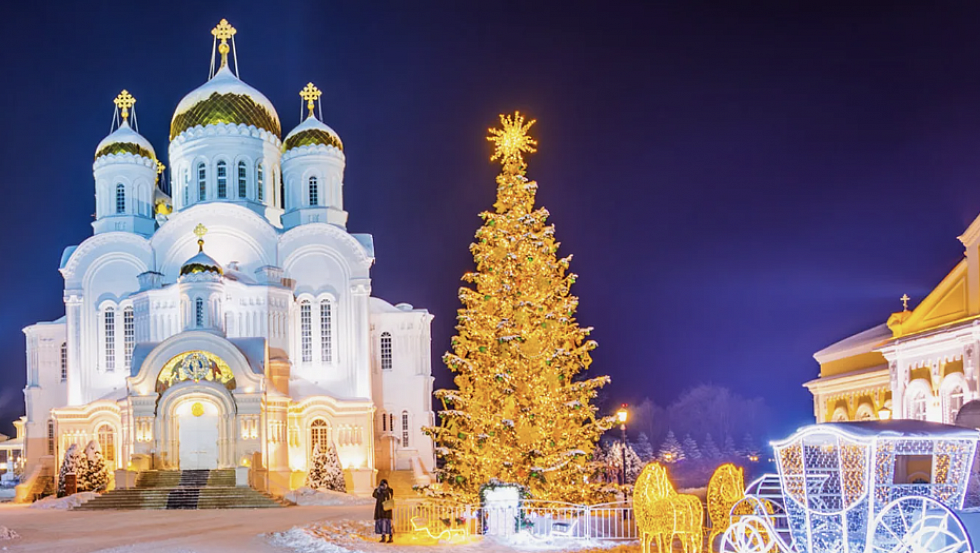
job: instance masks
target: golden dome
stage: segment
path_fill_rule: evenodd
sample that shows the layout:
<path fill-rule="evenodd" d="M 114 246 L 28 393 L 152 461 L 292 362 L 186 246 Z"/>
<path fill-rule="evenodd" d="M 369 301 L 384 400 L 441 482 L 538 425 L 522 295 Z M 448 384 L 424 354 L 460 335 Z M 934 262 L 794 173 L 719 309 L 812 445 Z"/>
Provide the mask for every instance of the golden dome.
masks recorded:
<path fill-rule="evenodd" d="M 129 153 L 149 159 L 156 160 L 154 149 L 148 140 L 131 128 L 125 118 L 117 129 L 99 143 L 95 155 L 95 159 L 108 155 Z"/>
<path fill-rule="evenodd" d="M 170 135 L 171 141 L 183 132 L 194 127 L 218 124 L 243 124 L 268 131 L 277 137 L 281 137 L 281 128 L 278 116 L 270 101 L 258 91 L 237 78 L 228 67 L 224 65 L 208 82 L 184 97 L 178 105 L 172 120 Z"/>
<path fill-rule="evenodd" d="M 343 152 L 343 144 L 339 136 L 329 127 L 311 115 L 304 121 L 290 132 L 286 137 L 283 144 L 283 152 L 303 146 L 320 144 L 326 146 L 331 146 Z"/>

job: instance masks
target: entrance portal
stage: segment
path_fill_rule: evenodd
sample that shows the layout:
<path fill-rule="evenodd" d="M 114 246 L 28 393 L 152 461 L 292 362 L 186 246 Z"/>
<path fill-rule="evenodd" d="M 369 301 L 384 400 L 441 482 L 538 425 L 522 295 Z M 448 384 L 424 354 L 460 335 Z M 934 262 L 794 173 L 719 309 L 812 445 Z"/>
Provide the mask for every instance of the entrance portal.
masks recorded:
<path fill-rule="evenodd" d="M 207 401 L 199 401 L 191 399 L 183 402 L 175 410 L 178 429 L 179 468 L 183 470 L 206 469 L 216 469 L 218 465 L 219 415 L 217 406 Z"/>

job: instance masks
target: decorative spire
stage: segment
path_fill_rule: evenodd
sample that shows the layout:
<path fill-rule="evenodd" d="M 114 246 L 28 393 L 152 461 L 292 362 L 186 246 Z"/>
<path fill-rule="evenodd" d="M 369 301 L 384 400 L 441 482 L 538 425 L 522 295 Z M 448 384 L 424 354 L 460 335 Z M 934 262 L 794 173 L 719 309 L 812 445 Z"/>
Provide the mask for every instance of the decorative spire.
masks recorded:
<path fill-rule="evenodd" d="M 209 230 L 200 222 L 195 228 L 193 232 L 198 237 L 199 253 L 203 253 L 204 237 Z"/>
<path fill-rule="evenodd" d="M 528 130 L 537 120 L 531 120 L 526 123 L 523 115 L 516 111 L 513 116 L 500 115 L 502 129 L 496 128 L 489 129 L 490 136 L 486 139 L 495 144 L 495 151 L 489 160 L 494 161 L 500 159 L 501 164 L 505 167 L 512 166 L 519 168 L 524 166 L 523 153 L 532 153 L 536 152 L 537 141 L 528 135 Z"/>
<path fill-rule="evenodd" d="M 121 116 L 124 122 L 126 122 L 129 116 L 130 112 L 129 110 L 134 106 L 136 100 L 125 88 L 113 101 L 116 107 L 121 110 Z"/>
<path fill-rule="evenodd" d="M 321 91 L 310 81 L 299 93 L 301 97 L 307 102 L 307 107 L 309 111 L 308 117 L 314 117 L 314 104 L 316 100 L 318 100 L 321 95 Z"/>
<path fill-rule="evenodd" d="M 166 168 L 166 166 L 161 162 L 157 158 L 156 162 L 157 166 L 156 171 L 157 176 L 156 178 L 157 182 L 159 182 L 160 176 Z"/>
<path fill-rule="evenodd" d="M 218 50 L 221 55 L 221 69 L 227 65 L 227 59 L 230 47 L 226 41 L 236 34 L 236 29 L 229 24 L 226 19 L 222 19 L 216 27 L 211 32 L 214 37 L 221 41 L 218 47 Z"/>
<path fill-rule="evenodd" d="M 908 311 L 908 303 L 910 299 L 910 298 L 907 294 L 903 294 L 903 295 L 900 299 L 903 303 L 903 311 L 906 312 Z"/>

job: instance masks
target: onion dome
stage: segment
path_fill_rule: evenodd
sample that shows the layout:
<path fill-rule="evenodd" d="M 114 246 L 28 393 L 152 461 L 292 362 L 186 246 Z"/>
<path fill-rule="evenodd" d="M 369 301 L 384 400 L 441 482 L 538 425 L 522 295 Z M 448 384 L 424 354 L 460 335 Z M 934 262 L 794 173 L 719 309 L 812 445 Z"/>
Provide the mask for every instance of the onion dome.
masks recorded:
<path fill-rule="evenodd" d="M 150 142 L 131 127 L 128 120 L 130 109 L 135 105 L 135 99 L 124 89 L 113 102 L 121 111 L 122 120 L 117 129 L 101 141 L 96 148 L 95 159 L 108 155 L 127 153 L 153 160 L 156 160 L 155 152 Z"/>
<path fill-rule="evenodd" d="M 332 129 L 317 118 L 314 113 L 314 102 L 319 99 L 321 92 L 312 83 L 308 83 L 304 89 L 300 92 L 300 96 L 307 101 L 307 106 L 309 113 L 307 118 L 287 135 L 283 144 L 283 152 L 300 147 L 319 144 L 336 148 L 343 152 L 343 144 L 338 134 Z"/>
<path fill-rule="evenodd" d="M 223 64 L 210 80 L 184 97 L 177 106 L 171 124 L 170 139 L 172 140 L 181 133 L 196 126 L 205 126 L 217 124 L 228 124 L 252 126 L 268 131 L 277 137 L 281 137 L 281 127 L 277 112 L 270 101 L 261 93 L 235 76 L 227 64 Z"/>
<path fill-rule="evenodd" d="M 180 269 L 180 276 L 191 274 L 204 273 L 209 272 L 220 276 L 224 274 L 222 267 L 217 261 L 203 252 L 203 248 L 204 242 L 203 237 L 208 230 L 202 224 L 198 224 L 194 231 L 198 238 L 199 252 L 184 263 Z"/>

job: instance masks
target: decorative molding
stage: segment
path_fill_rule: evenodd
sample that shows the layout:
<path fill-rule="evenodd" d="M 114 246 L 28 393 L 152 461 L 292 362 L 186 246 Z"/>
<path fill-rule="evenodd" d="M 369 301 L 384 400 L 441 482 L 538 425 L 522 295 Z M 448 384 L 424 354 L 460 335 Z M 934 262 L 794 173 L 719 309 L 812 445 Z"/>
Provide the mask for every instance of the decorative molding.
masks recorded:
<path fill-rule="evenodd" d="M 199 138 L 231 136 L 260 138 L 264 141 L 274 145 L 277 149 L 281 148 L 282 141 L 273 133 L 252 125 L 225 123 L 217 123 L 204 126 L 198 125 L 184 130 L 170 141 L 170 150 L 182 147 L 187 143 Z"/>

